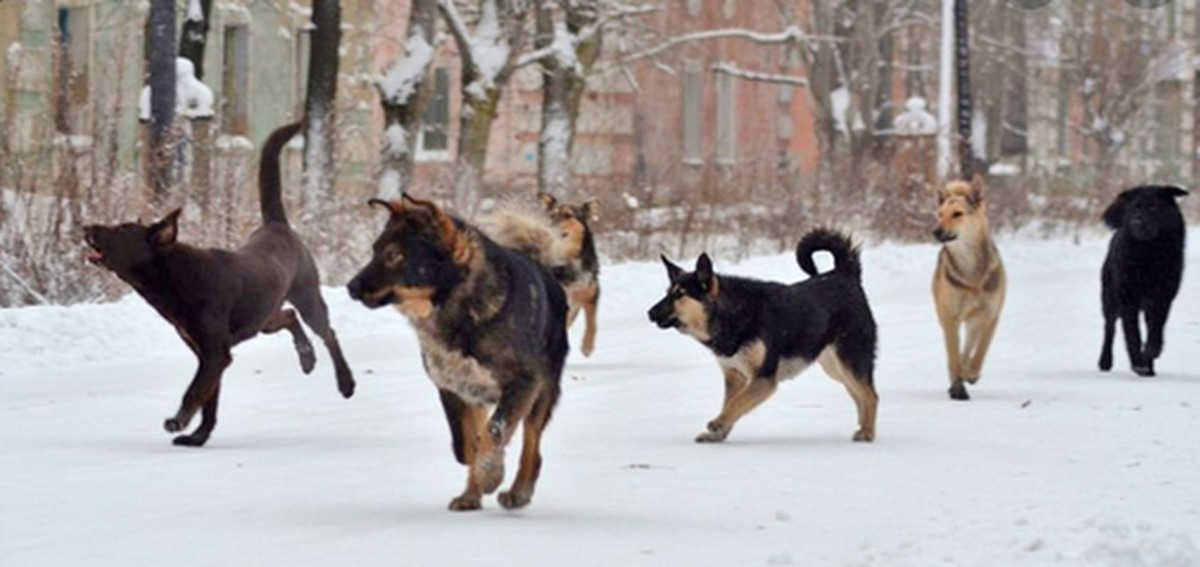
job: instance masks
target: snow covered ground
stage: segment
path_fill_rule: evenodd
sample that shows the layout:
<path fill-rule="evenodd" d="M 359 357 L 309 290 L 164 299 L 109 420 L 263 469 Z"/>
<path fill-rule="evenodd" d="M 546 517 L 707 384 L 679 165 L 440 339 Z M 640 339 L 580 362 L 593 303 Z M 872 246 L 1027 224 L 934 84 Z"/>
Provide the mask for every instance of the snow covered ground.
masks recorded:
<path fill-rule="evenodd" d="M 597 353 L 590 360 L 572 353 L 564 380 L 564 396 L 546 436 L 544 473 L 531 507 L 509 514 L 488 497 L 481 513 L 451 513 L 444 507 L 464 484 L 464 470 L 454 462 L 435 390 L 424 376 L 412 332 L 394 310 L 366 311 L 338 289 L 325 290 L 346 352 L 360 383 L 354 400 L 339 399 L 325 352 L 313 376 L 301 376 L 288 337 L 263 337 L 240 346 L 223 384 L 219 427 L 203 450 L 172 447 L 159 424 L 173 412 L 195 366 L 190 354 L 166 324 L 135 296 L 110 305 L 0 310 L 0 565 L 848 565 L 990 565 L 1200 566 L 1200 286 L 1196 286 L 1200 238 L 1191 237 L 1184 286 L 1170 319 L 1157 379 L 1136 379 L 1119 347 L 1114 373 L 1095 370 L 1101 334 L 1098 295 L 1105 236 L 1097 233 L 1080 242 L 1012 237 L 999 241 L 1010 275 L 1008 303 L 982 380 L 966 404 L 947 400 L 943 350 L 928 288 L 937 249 L 932 245 L 879 245 L 865 252 L 865 283 L 881 330 L 877 383 L 881 402 L 876 443 L 851 443 L 855 415 L 848 394 L 816 367 L 780 388 L 775 397 L 742 421 L 724 445 L 697 445 L 691 439 L 718 410 L 723 384 L 713 358 L 691 339 L 653 327 L 644 314 L 666 285 L 661 266 L 647 263 L 605 266 Z M 730 265 L 717 258 L 718 271 L 787 280 L 800 277 L 790 253 Z"/>

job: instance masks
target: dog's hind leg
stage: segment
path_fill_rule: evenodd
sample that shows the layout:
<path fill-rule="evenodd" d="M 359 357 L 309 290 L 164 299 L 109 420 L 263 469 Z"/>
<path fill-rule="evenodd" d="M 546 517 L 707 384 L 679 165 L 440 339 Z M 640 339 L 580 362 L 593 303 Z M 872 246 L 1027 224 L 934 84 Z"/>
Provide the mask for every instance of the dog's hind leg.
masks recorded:
<path fill-rule="evenodd" d="M 853 436 L 854 441 L 872 442 L 875 435 L 875 426 L 878 401 L 878 395 L 868 379 L 856 376 L 842 358 L 836 347 L 826 347 L 818 357 L 818 361 L 825 372 L 843 384 L 854 401 L 857 409 L 859 427 Z"/>
<path fill-rule="evenodd" d="M 481 436 L 486 435 L 485 426 L 487 419 L 487 411 L 485 407 L 473 404 L 463 404 L 458 414 L 459 422 L 459 428 L 462 434 L 462 461 L 468 468 L 467 483 L 463 492 L 458 496 L 452 499 L 449 505 L 449 509 L 455 511 L 470 511 L 480 509 L 483 492 L 474 473 L 474 466 L 477 460 Z"/>
<path fill-rule="evenodd" d="M 548 423 L 560 393 L 560 389 L 557 383 L 546 383 L 542 387 L 537 399 L 523 423 L 523 441 L 519 467 L 515 480 L 509 490 L 498 494 L 499 503 L 506 509 L 514 509 L 522 507 L 529 503 L 534 493 L 542 462 L 540 451 L 540 441 L 545 428 Z"/>
<path fill-rule="evenodd" d="M 1152 360 L 1147 360 L 1143 352 L 1139 326 L 1139 310 L 1134 306 L 1133 308 L 1123 308 L 1121 311 L 1122 329 L 1132 370 L 1137 374 L 1144 377 L 1154 376 Z"/>
<path fill-rule="evenodd" d="M 272 334 L 286 328 L 292 336 L 294 345 L 297 352 L 302 370 L 306 374 L 310 374 L 315 365 L 315 355 L 312 345 L 299 322 L 293 309 L 281 309 L 271 316 L 261 329 L 264 334 Z"/>
<path fill-rule="evenodd" d="M 190 434 L 180 435 L 173 439 L 173 445 L 199 447 L 204 445 L 208 439 L 217 422 L 217 412 L 220 389 L 219 384 L 213 392 L 209 399 L 204 405 L 201 413 L 202 417 L 201 424 L 195 431 Z"/>
<path fill-rule="evenodd" d="M 302 286 L 294 290 L 288 299 L 297 309 L 304 321 L 323 341 L 332 358 L 339 391 L 345 398 L 349 398 L 354 394 L 355 384 L 352 373 L 345 360 L 335 333 L 329 323 L 328 310 L 315 283 L 311 286 Z"/>

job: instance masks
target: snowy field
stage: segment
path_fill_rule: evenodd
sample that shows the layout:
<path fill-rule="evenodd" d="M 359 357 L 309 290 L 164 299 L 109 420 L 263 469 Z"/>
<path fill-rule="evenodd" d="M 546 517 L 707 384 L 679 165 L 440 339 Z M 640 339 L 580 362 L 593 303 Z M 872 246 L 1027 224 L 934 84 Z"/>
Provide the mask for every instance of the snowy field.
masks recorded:
<path fill-rule="evenodd" d="M 813 367 L 740 423 L 724 445 L 697 445 L 691 440 L 718 411 L 724 383 L 711 356 L 690 338 L 655 328 L 644 314 L 666 286 L 662 266 L 650 263 L 605 266 L 597 352 L 591 360 L 571 353 L 560 406 L 545 438 L 543 475 L 531 506 L 510 514 L 489 497 L 480 513 L 451 513 L 445 506 L 462 488 L 466 472 L 454 461 L 436 392 L 421 370 L 416 342 L 406 322 L 394 310 L 366 311 L 339 289 L 325 290 L 347 357 L 360 383 L 355 399 L 341 400 L 324 350 L 313 376 L 301 376 L 289 338 L 282 334 L 242 344 L 223 383 L 219 426 L 205 449 L 173 448 L 161 420 L 173 413 L 194 369 L 194 359 L 168 326 L 135 296 L 110 305 L 0 310 L 0 565 L 699 565 L 992 566 L 997 565 L 1200 566 L 1200 231 L 1193 227 L 1184 284 L 1170 319 L 1157 379 L 1135 378 L 1119 346 L 1113 373 L 1096 371 L 1101 335 L 1098 283 L 1106 236 L 1098 232 L 1080 241 L 1004 237 L 999 243 L 1009 271 L 1009 297 L 991 355 L 968 404 L 947 400 L 944 356 L 929 289 L 937 248 L 931 245 L 879 245 L 865 251 L 865 284 L 881 331 L 876 384 L 882 398 L 875 444 L 851 443 L 855 413 L 844 389 Z M 716 258 L 718 271 L 791 281 L 801 274 L 789 253 L 730 265 Z M 509 478 L 518 451 L 509 449 Z"/>

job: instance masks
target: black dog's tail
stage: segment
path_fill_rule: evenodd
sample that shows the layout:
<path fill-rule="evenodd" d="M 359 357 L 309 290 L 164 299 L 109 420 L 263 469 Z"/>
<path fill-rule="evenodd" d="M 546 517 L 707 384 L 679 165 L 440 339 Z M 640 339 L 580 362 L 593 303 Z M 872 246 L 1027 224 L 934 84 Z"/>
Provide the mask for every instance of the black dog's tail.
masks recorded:
<path fill-rule="evenodd" d="M 856 281 L 861 281 L 861 267 L 860 252 L 848 236 L 840 232 L 826 228 L 818 228 L 809 232 L 799 241 L 796 251 L 797 262 L 802 270 L 810 276 L 816 276 L 818 272 L 812 257 L 815 252 L 823 250 L 831 253 L 834 258 L 834 266 L 832 273 L 852 276 Z"/>
<path fill-rule="evenodd" d="M 259 172 L 259 184 L 261 208 L 264 223 L 275 222 L 288 223 L 281 195 L 281 176 L 279 158 L 282 148 L 302 127 L 302 123 L 298 122 L 284 126 L 274 131 L 266 141 L 261 152 Z"/>

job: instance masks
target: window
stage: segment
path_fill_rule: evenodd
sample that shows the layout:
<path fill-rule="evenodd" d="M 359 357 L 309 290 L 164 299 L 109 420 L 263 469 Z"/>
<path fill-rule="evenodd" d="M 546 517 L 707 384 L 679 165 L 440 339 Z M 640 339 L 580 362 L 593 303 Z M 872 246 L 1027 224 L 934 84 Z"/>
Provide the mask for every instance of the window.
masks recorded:
<path fill-rule="evenodd" d="M 682 145 L 684 162 L 690 164 L 699 164 L 703 162 L 700 139 L 701 125 L 701 98 L 702 74 L 699 69 L 685 69 L 682 76 L 683 104 Z"/>
<path fill-rule="evenodd" d="M 418 156 L 424 159 L 448 159 L 449 140 L 450 100 L 449 68 L 445 67 L 437 67 L 432 75 L 433 81 L 433 89 L 424 109 L 418 144 Z"/>
<path fill-rule="evenodd" d="M 88 7 L 58 8 L 57 16 L 58 34 L 57 54 L 58 64 L 56 80 L 55 125 L 58 132 L 79 134 L 87 132 L 89 92 L 89 64 L 91 39 Z"/>
<path fill-rule="evenodd" d="M 736 125 L 735 120 L 736 106 L 735 77 L 728 73 L 716 73 L 717 99 L 717 126 L 716 130 L 717 162 L 723 164 L 733 164 L 736 160 Z"/>
<path fill-rule="evenodd" d="M 222 94 L 221 113 L 221 129 L 224 134 L 247 135 L 249 131 L 248 121 L 249 93 L 249 27 L 245 25 L 233 25 L 224 27 L 223 38 Z"/>

